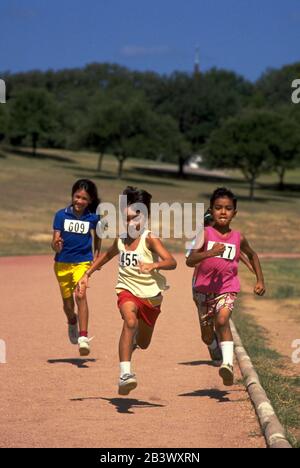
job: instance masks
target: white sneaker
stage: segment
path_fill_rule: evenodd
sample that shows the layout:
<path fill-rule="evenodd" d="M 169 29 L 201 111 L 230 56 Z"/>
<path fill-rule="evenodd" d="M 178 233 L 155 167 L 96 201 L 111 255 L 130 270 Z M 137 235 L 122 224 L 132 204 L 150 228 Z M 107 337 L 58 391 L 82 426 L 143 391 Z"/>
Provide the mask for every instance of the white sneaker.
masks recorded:
<path fill-rule="evenodd" d="M 224 386 L 232 386 L 234 383 L 234 373 L 233 366 L 232 366 L 229 364 L 222 364 L 222 365 L 219 371 L 219 374 L 223 381 Z"/>
<path fill-rule="evenodd" d="M 93 338 L 84 337 L 83 335 L 83 337 L 79 337 L 78 340 L 79 352 L 81 356 L 86 356 L 90 354 L 90 340 L 91 342 Z"/>
<path fill-rule="evenodd" d="M 79 335 L 78 326 L 78 321 L 76 324 L 72 325 L 73 324 L 68 324 L 68 333 L 69 339 L 71 343 L 71 344 L 76 345 L 78 342 Z"/>
<path fill-rule="evenodd" d="M 137 382 L 135 374 L 125 374 L 119 378 L 119 395 L 123 395 L 123 396 L 127 395 L 133 390 L 137 387 Z"/>

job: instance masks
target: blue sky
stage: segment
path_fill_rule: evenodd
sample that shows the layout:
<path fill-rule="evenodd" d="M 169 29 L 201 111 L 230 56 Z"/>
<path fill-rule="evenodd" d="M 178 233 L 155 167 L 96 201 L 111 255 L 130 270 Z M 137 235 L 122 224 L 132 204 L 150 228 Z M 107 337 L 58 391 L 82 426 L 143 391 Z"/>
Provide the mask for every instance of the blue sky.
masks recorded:
<path fill-rule="evenodd" d="M 257 79 L 268 67 L 277 68 L 285 64 L 300 61 L 300 0 L 27 0 L 0 0 L 0 70 L 14 72 L 35 69 L 57 69 L 83 66 L 92 62 L 113 62 L 138 70 L 151 70 L 161 73 L 170 73 L 175 70 L 192 71 L 196 45 L 200 48 L 201 69 L 206 70 L 214 66 L 233 70 L 251 80 Z"/>

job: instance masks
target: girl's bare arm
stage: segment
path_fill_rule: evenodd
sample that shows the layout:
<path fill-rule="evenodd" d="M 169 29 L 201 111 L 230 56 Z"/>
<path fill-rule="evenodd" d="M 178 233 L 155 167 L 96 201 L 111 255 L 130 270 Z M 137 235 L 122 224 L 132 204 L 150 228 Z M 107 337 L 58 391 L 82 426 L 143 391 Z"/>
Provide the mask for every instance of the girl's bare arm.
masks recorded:
<path fill-rule="evenodd" d="M 144 264 L 140 263 L 140 268 L 142 272 L 149 272 L 155 269 L 158 270 L 173 270 L 177 268 L 177 263 L 175 259 L 172 255 L 166 248 L 163 244 L 161 240 L 155 237 L 150 234 L 146 241 L 148 247 L 151 252 L 156 253 L 160 259 L 159 261 L 152 264 Z"/>
<path fill-rule="evenodd" d="M 256 285 L 254 289 L 254 293 L 262 297 L 265 293 L 265 288 L 264 277 L 258 256 L 256 252 L 250 247 L 249 243 L 243 234 L 242 236 L 241 234 L 241 251 L 246 254 L 253 268 L 256 275 L 257 281 Z"/>

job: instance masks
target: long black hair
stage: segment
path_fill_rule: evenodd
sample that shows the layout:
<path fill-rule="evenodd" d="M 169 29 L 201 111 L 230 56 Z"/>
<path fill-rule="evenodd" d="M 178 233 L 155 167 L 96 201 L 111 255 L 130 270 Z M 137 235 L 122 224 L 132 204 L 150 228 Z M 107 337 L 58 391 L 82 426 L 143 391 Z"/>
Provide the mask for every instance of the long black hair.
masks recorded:
<path fill-rule="evenodd" d="M 76 181 L 72 188 L 72 199 L 74 195 L 78 190 L 85 190 L 88 194 L 91 200 L 91 204 L 90 202 L 88 209 L 93 213 L 96 213 L 97 208 L 101 201 L 98 195 L 98 191 L 96 185 L 91 180 L 87 179 L 81 179 Z"/>

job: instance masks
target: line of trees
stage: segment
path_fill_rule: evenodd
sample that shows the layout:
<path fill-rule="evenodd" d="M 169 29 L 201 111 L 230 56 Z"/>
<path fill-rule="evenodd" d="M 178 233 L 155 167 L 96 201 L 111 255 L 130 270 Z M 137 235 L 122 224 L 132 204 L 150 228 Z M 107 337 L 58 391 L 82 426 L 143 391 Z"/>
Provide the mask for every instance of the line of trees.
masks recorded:
<path fill-rule="evenodd" d="M 198 76 L 182 73 L 163 76 L 153 73 L 134 72 L 118 65 L 104 64 L 91 64 L 82 69 L 11 74 L 5 73 L 0 74 L 5 80 L 7 88 L 7 104 L 0 106 L 0 140 L 15 145 L 31 145 L 34 155 L 38 146 L 71 149 L 93 149 L 99 153 L 98 170 L 102 170 L 103 157 L 105 153 L 114 154 L 119 163 L 118 176 L 122 177 L 124 163 L 128 157 L 177 162 L 182 168 L 182 162 L 194 153 L 204 154 L 205 165 L 211 168 L 239 168 L 249 183 L 252 198 L 256 181 L 263 172 L 276 171 L 279 179 L 279 188 L 284 188 L 284 178 L 286 170 L 300 166 L 300 106 L 291 104 L 291 82 L 300 76 L 300 62 L 277 70 L 268 70 L 254 85 L 231 71 L 213 69 Z"/>

